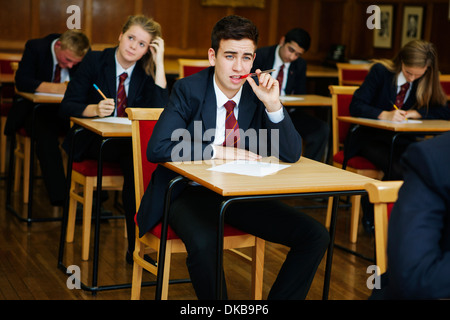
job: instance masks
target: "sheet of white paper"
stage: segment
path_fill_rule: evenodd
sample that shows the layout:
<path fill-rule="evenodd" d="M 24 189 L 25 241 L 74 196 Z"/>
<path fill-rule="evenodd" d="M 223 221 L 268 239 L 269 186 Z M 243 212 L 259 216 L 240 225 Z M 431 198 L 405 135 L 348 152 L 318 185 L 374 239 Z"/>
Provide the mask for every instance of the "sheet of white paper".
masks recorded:
<path fill-rule="evenodd" d="M 388 122 L 392 123 L 405 124 L 411 123 L 410 124 L 416 123 L 414 124 L 421 123 L 423 122 L 421 120 L 417 120 L 407 119 L 409 120 L 399 121 L 401 122 L 396 121 L 382 120 L 378 120 L 381 121 Z"/>
<path fill-rule="evenodd" d="M 47 93 L 40 92 L 36 92 L 33 94 L 40 96 L 58 97 L 64 97 L 64 94 Z"/>
<path fill-rule="evenodd" d="M 280 96 L 280 100 L 283 101 L 300 101 L 305 99 L 303 97 L 299 97 L 285 96 Z"/>
<path fill-rule="evenodd" d="M 236 160 L 236 161 L 229 162 L 222 165 L 212 167 L 208 169 L 208 170 L 226 173 L 231 173 L 259 177 L 265 176 L 277 172 L 290 166 L 274 163 L 261 162 L 257 161 Z"/>
<path fill-rule="evenodd" d="M 106 118 L 101 118 L 95 119 L 92 121 L 102 122 L 113 123 L 122 124 L 131 125 L 131 120 L 125 117 L 104 117 Z"/>

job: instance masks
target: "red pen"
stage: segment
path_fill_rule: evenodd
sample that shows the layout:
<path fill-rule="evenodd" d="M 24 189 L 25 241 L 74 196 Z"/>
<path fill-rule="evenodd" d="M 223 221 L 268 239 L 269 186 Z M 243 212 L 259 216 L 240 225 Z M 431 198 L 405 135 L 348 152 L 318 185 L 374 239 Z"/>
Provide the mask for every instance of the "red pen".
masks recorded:
<path fill-rule="evenodd" d="M 240 79 L 243 79 L 249 76 L 255 76 L 258 74 L 254 73 L 250 73 L 245 75 L 240 76 Z M 261 71 L 261 73 L 269 73 L 274 71 L 277 69 L 271 69 L 269 70 Z"/>

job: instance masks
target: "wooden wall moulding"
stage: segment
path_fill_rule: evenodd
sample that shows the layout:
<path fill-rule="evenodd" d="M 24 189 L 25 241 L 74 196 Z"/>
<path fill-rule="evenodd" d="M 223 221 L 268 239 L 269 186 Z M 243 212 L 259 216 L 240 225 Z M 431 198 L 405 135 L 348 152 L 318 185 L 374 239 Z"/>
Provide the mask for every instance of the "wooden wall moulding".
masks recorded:
<path fill-rule="evenodd" d="M 202 5 L 207 6 L 217 6 L 238 7 L 254 7 L 261 8 L 261 9 L 265 8 L 265 0 L 202 0 Z"/>

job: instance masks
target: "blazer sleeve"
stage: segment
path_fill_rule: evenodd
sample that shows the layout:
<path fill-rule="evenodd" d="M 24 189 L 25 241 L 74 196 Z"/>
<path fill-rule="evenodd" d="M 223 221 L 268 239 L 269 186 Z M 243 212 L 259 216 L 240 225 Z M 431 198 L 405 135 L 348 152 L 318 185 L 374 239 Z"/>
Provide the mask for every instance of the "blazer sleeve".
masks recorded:
<path fill-rule="evenodd" d="M 185 81 L 178 80 L 175 84 L 172 91 L 168 105 L 164 110 L 156 124 L 148 145 L 147 156 L 148 160 L 155 163 L 179 160 L 180 161 L 210 159 L 212 155 L 212 149 L 211 142 L 203 141 L 201 123 L 198 130 L 200 137 L 190 135 L 194 131 L 193 126 L 196 126 L 194 115 L 200 102 L 190 91 L 191 86 Z"/>
<path fill-rule="evenodd" d="M 375 64 L 371 69 L 369 73 L 366 77 L 362 85 L 354 93 L 349 109 L 351 115 L 355 117 L 360 117 L 376 119 L 382 111 L 387 110 L 387 108 L 390 103 L 389 89 L 391 85 L 389 82 L 392 81 L 392 76 L 388 76 L 389 71 L 383 66 L 379 64 Z M 382 104 L 384 105 L 377 105 Z"/>
<path fill-rule="evenodd" d="M 22 58 L 19 63 L 19 67 L 16 73 L 15 78 L 15 84 L 18 90 L 24 92 L 29 92 L 34 93 L 39 85 L 43 82 L 42 73 L 39 77 L 38 74 L 40 73 L 39 66 L 40 64 L 44 63 L 42 55 L 39 48 L 39 40 L 35 39 L 34 40 L 30 40 L 26 43 Z"/>
<path fill-rule="evenodd" d="M 420 143 L 413 144 L 405 153 L 404 158 L 405 176 L 404 183 L 399 192 L 399 196 L 391 214 L 388 233 L 389 285 L 392 296 L 398 298 L 433 299 L 450 297 L 450 278 L 448 274 L 450 267 L 449 210 L 450 196 L 450 169 L 446 162 L 450 154 L 450 135 L 446 134 Z"/>
<path fill-rule="evenodd" d="M 102 98 L 98 92 L 96 94 L 94 91 L 93 85 L 97 76 L 99 66 L 101 63 L 98 58 L 101 53 L 93 51 L 87 54 L 82 61 L 75 75 L 69 83 L 64 97 L 61 103 L 60 111 L 60 116 L 64 118 L 75 117 L 81 117 L 84 110 L 89 103 L 98 103 Z"/>

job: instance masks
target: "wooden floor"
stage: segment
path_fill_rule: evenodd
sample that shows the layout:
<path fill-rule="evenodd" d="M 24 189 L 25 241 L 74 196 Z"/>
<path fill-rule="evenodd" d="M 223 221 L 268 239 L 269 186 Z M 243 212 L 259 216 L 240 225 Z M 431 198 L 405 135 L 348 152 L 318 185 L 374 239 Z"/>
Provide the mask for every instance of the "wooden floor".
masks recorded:
<path fill-rule="evenodd" d="M 95 296 L 90 292 L 78 289 L 68 289 L 67 282 L 69 275 L 63 273 L 57 266 L 61 222 L 37 222 L 30 225 L 20 221 L 5 209 L 6 182 L 3 178 L 0 182 L 0 300 L 130 300 L 130 289 L 124 289 L 98 292 Z M 100 259 L 98 285 L 130 283 L 132 275 L 132 266 L 125 262 L 126 239 L 124 237 L 124 221 L 121 219 L 102 222 L 101 227 Z M 366 273 L 367 267 L 374 263 L 336 248 L 333 261 L 329 300 L 366 300 L 371 292 L 365 285 L 370 274 Z M 229 298 L 235 300 L 250 299 L 250 266 L 226 252 L 224 262 Z M 354 250 L 367 257 L 373 258 L 373 237 L 368 235 L 360 228 L 358 242 L 355 246 L 348 242 L 349 222 L 349 210 L 344 208 L 339 210 L 336 243 L 344 247 Z M 266 298 L 287 252 L 285 247 L 270 243 L 266 244 L 263 297 Z M 64 264 L 79 266 L 83 283 L 90 285 L 92 269 L 92 259 L 84 262 L 80 260 L 80 232 L 81 224 L 77 224 L 74 244 L 66 244 Z M 48 217 L 55 214 L 49 203 L 41 181 L 37 179 L 35 191 L 34 217 Z M 170 285 L 169 299 L 178 300 L 191 300 L 196 298 L 191 283 Z M 324 268 L 325 263 L 322 261 L 307 298 L 309 300 L 320 300 L 322 295 Z M 185 264 L 185 254 L 176 254 L 172 260 L 171 278 L 188 278 L 188 273 Z M 325 219 L 326 208 L 304 208 L 298 209 L 311 215 L 322 223 Z M 24 216 L 26 208 L 20 201 L 20 193 L 13 193 L 12 205 Z M 142 299 L 154 299 L 154 287 L 143 287 L 142 292 Z M 319 202 L 304 199 L 290 202 L 294 205 L 324 205 Z M 114 210 L 112 196 L 105 205 L 107 209 Z M 145 272 L 144 281 L 154 281 L 155 277 Z"/>

